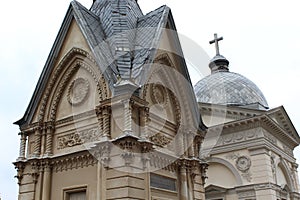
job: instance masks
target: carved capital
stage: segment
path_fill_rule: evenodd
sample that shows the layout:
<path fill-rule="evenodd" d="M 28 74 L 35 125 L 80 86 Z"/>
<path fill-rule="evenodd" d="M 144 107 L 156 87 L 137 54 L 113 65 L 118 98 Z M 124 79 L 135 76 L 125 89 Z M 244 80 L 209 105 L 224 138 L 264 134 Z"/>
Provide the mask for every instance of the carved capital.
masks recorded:
<path fill-rule="evenodd" d="M 23 176 L 23 174 L 25 166 L 24 163 L 20 162 L 16 162 L 15 164 L 14 162 L 15 167 L 17 170 L 17 175 L 14 177 L 18 179 L 18 183 L 20 186 Z"/>
<path fill-rule="evenodd" d="M 102 142 L 104 143 L 97 144 L 95 148 L 94 146 L 91 150 L 92 153 L 97 160 L 101 161 L 105 168 L 109 166 L 110 157 L 111 147 L 111 143 L 109 142 Z"/>

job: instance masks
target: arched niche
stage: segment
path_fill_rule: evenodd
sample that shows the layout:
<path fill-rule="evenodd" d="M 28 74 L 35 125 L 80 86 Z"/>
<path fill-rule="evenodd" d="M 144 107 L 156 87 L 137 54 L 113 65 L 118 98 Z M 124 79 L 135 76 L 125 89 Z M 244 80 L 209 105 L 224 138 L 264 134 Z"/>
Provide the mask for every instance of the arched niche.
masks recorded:
<path fill-rule="evenodd" d="M 224 188 L 232 188 L 238 185 L 242 185 L 242 181 L 241 177 L 236 169 L 232 164 L 225 160 L 220 158 L 211 158 L 208 163 L 209 165 L 207 172 L 207 176 L 208 178 L 206 181 L 206 186 L 211 185 L 217 185 Z"/>

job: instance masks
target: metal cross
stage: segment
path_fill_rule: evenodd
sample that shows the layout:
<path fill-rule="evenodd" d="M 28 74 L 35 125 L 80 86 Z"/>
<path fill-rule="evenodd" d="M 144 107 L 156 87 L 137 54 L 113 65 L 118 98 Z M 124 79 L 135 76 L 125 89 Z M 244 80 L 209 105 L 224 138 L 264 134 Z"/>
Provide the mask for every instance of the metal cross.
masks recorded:
<path fill-rule="evenodd" d="M 218 42 L 224 39 L 223 38 L 223 37 L 218 38 L 217 34 L 215 32 L 214 36 L 214 40 L 213 40 L 208 43 L 212 44 L 215 43 L 216 53 L 216 55 L 220 55 L 219 49 L 219 45 Z"/>

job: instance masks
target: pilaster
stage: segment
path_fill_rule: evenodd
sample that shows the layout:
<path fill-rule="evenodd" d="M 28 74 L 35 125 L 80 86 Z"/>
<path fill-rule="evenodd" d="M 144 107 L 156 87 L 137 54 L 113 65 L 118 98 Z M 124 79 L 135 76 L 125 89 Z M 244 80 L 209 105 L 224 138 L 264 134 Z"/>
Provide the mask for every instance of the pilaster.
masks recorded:
<path fill-rule="evenodd" d="M 43 171 L 43 178 L 42 195 L 42 200 L 50 200 L 51 188 L 51 165 L 49 161 L 47 160 L 42 163 Z"/>
<path fill-rule="evenodd" d="M 251 158 L 252 165 L 251 168 L 253 176 L 251 177 L 253 178 L 252 181 L 254 184 L 263 183 L 272 183 L 275 181 L 274 180 L 271 163 L 271 157 L 269 153 L 269 149 L 265 148 L 266 147 L 263 147 L 259 148 L 255 148 L 249 149 L 249 151 Z"/>

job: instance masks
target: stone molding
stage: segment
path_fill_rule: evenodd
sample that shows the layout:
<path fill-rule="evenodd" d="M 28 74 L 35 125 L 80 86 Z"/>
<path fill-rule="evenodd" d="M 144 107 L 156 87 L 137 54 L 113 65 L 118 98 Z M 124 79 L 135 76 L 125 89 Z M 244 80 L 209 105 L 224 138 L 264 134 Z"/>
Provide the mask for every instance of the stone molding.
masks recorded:
<path fill-rule="evenodd" d="M 85 154 L 70 157 L 66 157 L 58 159 L 53 160 L 52 163 L 53 170 L 56 172 L 68 171 L 69 170 L 87 167 L 90 166 L 95 166 L 93 165 L 97 164 L 98 160 L 95 159 L 94 156 L 89 153 Z"/>

